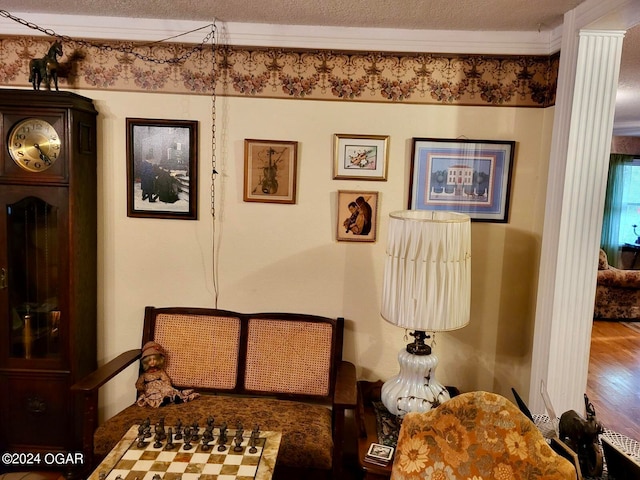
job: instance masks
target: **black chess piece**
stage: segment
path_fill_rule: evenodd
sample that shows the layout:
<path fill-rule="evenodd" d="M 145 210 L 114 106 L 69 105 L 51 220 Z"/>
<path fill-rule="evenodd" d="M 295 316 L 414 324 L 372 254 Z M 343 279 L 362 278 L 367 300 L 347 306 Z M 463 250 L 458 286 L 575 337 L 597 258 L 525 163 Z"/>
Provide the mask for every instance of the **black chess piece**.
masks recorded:
<path fill-rule="evenodd" d="M 199 441 L 200 437 L 199 432 L 199 427 L 198 423 L 194 421 L 192 424 L 192 431 L 191 429 L 192 435 L 192 441 L 196 441 L 195 442 Z"/>
<path fill-rule="evenodd" d="M 244 430 L 242 424 L 238 422 L 236 427 L 236 431 L 234 439 L 235 444 L 234 451 L 238 452 L 242 451 L 241 442 L 242 444 Z"/>
<path fill-rule="evenodd" d="M 147 444 L 148 446 L 148 442 L 145 441 L 145 437 L 143 432 L 138 438 L 137 447 L 140 448 L 144 448 Z"/>
<path fill-rule="evenodd" d="M 189 427 L 185 427 L 184 432 L 184 442 L 183 449 L 186 450 L 190 450 L 192 447 L 192 437 L 191 428 Z"/>
<path fill-rule="evenodd" d="M 162 444 L 160 438 L 160 434 L 158 433 L 156 433 L 155 437 L 155 441 L 153 445 L 154 448 L 161 448 L 162 446 Z"/>
<path fill-rule="evenodd" d="M 180 419 L 177 420 L 176 426 L 175 437 L 173 437 L 177 440 L 181 440 L 183 438 L 183 434 L 182 423 Z"/>
<path fill-rule="evenodd" d="M 252 453 L 256 453 L 257 451 L 256 444 L 257 446 L 259 435 L 259 427 L 257 424 L 252 431 L 251 434 L 249 442 L 250 443 L 250 447 L 249 452 Z"/>
<path fill-rule="evenodd" d="M 156 423 L 155 430 L 156 434 L 159 434 L 160 438 L 161 441 L 167 438 L 166 437 L 164 422 L 164 417 L 163 417 Z"/>
<path fill-rule="evenodd" d="M 213 432 L 213 426 L 207 426 L 204 431 L 202 436 L 203 442 L 208 440 L 209 442 L 214 439 Z"/>
<path fill-rule="evenodd" d="M 147 438 L 151 437 L 150 426 L 150 418 L 148 417 L 144 420 L 143 425 L 143 429 L 145 437 Z"/>
<path fill-rule="evenodd" d="M 256 443 L 256 437 L 255 437 L 253 432 L 252 431 L 249 441 L 250 448 L 249 449 L 249 453 L 255 454 L 257 452 Z"/>
<path fill-rule="evenodd" d="M 173 432 L 172 427 L 168 427 L 167 438 L 167 442 L 165 447 L 167 450 L 171 450 L 175 448 L 175 444 L 173 442 Z"/>
<path fill-rule="evenodd" d="M 227 430 L 228 428 L 226 422 L 224 422 L 219 426 L 220 439 L 222 443 L 226 443 L 228 439 L 227 434 Z"/>
<path fill-rule="evenodd" d="M 221 452 L 226 450 L 227 434 L 227 425 L 228 424 L 224 423 L 220 426 L 220 432 L 217 443 L 218 443 L 218 447 L 217 450 Z"/>
<path fill-rule="evenodd" d="M 210 432 L 207 428 L 204 433 L 202 439 L 202 445 L 201 449 L 204 451 L 208 451 L 212 448 L 209 444 L 213 439 L 213 434 L 212 436 Z"/>

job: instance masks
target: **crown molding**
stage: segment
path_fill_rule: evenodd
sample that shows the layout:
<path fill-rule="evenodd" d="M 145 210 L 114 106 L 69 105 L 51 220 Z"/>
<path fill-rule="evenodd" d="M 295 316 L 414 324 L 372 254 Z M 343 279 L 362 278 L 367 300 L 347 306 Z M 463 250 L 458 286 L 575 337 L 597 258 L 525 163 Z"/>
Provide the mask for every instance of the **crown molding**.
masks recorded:
<path fill-rule="evenodd" d="M 552 41 L 562 35 L 558 30 L 511 32 L 385 29 L 381 28 L 357 28 L 237 23 L 216 21 L 219 41 L 224 44 L 250 47 L 271 47 L 357 51 L 419 52 L 438 53 L 528 55 L 546 55 L 556 52 L 552 48 Z M 144 42 L 170 39 L 174 42 L 185 43 L 201 43 L 209 32 L 214 19 L 203 22 L 112 17 L 100 17 L 23 13 L 11 13 L 16 17 L 61 35 L 84 40 L 114 40 Z M 43 36 L 44 33 L 4 17 L 0 21 L 0 33 L 4 35 Z"/>

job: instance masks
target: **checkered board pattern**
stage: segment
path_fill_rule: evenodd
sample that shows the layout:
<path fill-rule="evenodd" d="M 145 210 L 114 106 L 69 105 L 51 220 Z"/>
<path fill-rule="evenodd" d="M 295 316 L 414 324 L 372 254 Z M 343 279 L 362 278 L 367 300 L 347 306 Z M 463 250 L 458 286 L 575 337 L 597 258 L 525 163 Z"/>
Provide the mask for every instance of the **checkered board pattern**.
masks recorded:
<path fill-rule="evenodd" d="M 138 440 L 134 441 L 106 477 L 106 480 L 153 480 L 156 474 L 163 480 L 254 480 L 265 444 L 266 438 L 258 438 L 256 445 L 257 453 L 250 453 L 249 437 L 245 435 L 241 445 L 242 451 L 238 452 L 234 451 L 235 444 L 233 440 L 235 434 L 234 430 L 229 430 L 226 448 L 223 452 L 218 451 L 217 436 L 215 440 L 209 444 L 210 449 L 205 452 L 201 441 L 192 443 L 192 449 L 184 450 L 184 440 L 174 440 L 174 448 L 170 450 L 166 448 L 166 439 L 160 448 L 155 448 L 153 437 L 147 440 L 148 444 L 143 447 L 138 447 Z M 198 431 L 202 435 L 204 428 Z"/>

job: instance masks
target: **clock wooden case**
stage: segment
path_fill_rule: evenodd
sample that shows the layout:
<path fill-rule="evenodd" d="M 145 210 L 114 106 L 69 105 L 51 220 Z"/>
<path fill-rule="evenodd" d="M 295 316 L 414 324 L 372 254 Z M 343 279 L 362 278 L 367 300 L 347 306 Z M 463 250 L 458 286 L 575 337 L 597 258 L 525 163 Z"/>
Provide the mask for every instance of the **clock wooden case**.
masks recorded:
<path fill-rule="evenodd" d="M 91 100 L 70 92 L 59 92 L 0 89 L 0 126 L 3 144 L 0 163 L 0 392 L 0 451 L 51 452 L 80 451 L 80 420 L 85 413 L 70 390 L 71 385 L 96 367 L 96 299 L 97 293 L 96 254 L 97 235 L 96 156 L 96 110 Z"/>

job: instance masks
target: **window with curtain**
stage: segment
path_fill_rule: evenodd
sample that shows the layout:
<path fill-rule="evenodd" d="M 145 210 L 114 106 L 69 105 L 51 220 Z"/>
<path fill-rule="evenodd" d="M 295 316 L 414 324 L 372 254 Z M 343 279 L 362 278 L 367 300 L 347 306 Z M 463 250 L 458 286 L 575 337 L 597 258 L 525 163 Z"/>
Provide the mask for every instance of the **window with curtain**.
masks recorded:
<path fill-rule="evenodd" d="M 634 244 L 640 235 L 640 158 L 636 158 L 623 166 L 623 179 L 622 198 L 620 216 L 620 223 L 619 238 L 621 244 L 627 243 Z M 634 233 L 633 224 L 637 226 Z"/>
<path fill-rule="evenodd" d="M 609 263 L 615 266 L 620 266 L 620 247 L 626 244 L 636 244 L 640 235 L 640 158 L 632 156 L 612 154 L 611 156 L 607 186 L 601 243 L 603 248 L 607 253 Z"/>

